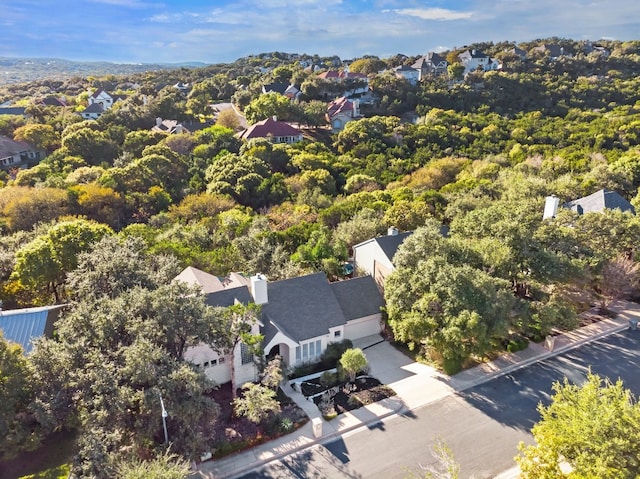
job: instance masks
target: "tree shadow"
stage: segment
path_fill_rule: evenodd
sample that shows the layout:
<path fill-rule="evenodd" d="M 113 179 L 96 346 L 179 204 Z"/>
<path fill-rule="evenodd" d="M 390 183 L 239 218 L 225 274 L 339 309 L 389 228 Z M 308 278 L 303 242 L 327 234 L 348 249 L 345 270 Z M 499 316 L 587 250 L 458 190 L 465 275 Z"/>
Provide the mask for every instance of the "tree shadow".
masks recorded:
<path fill-rule="evenodd" d="M 294 454 L 285 457 L 256 471 L 243 475 L 241 479 L 283 479 L 287 478 L 306 479 L 324 479 L 328 477 L 341 477 L 351 479 L 363 479 L 360 474 L 349 469 L 348 464 L 350 460 L 348 450 L 341 438 L 332 442 L 319 447 L 310 449 Z"/>
<path fill-rule="evenodd" d="M 622 379 L 626 387 L 636 395 L 640 393 L 640 377 L 637 373 L 640 368 L 640 332 L 632 331 L 623 331 L 567 352 L 497 378 L 459 393 L 458 396 L 472 406 L 500 423 L 513 428 L 528 431 L 540 418 L 537 409 L 538 404 L 548 405 L 553 393 L 552 386 L 554 382 L 563 381 L 566 377 L 570 383 L 583 384 L 589 371 L 612 380 Z"/>

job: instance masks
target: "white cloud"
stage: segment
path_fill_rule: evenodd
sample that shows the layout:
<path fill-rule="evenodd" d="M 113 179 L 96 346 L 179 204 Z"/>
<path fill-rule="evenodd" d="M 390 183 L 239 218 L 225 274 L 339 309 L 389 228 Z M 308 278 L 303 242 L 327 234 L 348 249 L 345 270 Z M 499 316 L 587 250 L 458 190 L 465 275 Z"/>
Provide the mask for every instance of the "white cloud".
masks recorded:
<path fill-rule="evenodd" d="M 165 5 L 162 3 L 149 1 L 137 0 L 88 0 L 93 3 L 110 5 L 122 7 L 139 8 L 162 7 Z"/>
<path fill-rule="evenodd" d="M 468 19 L 473 16 L 473 12 L 456 11 L 440 8 L 415 8 L 413 9 L 395 9 L 394 12 L 400 15 L 404 15 L 416 17 L 424 20 L 447 21 Z"/>

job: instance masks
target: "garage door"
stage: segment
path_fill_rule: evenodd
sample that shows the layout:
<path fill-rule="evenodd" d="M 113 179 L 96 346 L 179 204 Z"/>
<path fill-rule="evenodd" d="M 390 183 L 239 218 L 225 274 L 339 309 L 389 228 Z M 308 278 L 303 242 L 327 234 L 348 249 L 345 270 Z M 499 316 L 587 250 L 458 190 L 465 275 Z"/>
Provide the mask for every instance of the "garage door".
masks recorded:
<path fill-rule="evenodd" d="M 378 315 L 373 316 L 356 320 L 350 321 L 346 324 L 344 329 L 346 338 L 352 340 L 358 339 L 380 333 L 381 331 L 381 315 Z"/>

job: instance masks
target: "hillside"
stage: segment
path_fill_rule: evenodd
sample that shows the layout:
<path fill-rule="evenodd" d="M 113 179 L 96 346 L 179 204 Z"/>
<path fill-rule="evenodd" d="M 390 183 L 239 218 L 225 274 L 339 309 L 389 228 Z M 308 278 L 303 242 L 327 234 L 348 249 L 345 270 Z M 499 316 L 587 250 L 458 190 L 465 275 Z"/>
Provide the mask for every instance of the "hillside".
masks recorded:
<path fill-rule="evenodd" d="M 192 62 L 173 64 L 122 64 L 107 62 L 83 62 L 54 58 L 24 58 L 0 57 L 0 85 L 4 84 L 19 83 L 47 79 L 64 79 L 72 77 L 115 75 L 126 75 L 145 72 L 180 68 L 185 67 L 203 67 L 205 63 Z"/>

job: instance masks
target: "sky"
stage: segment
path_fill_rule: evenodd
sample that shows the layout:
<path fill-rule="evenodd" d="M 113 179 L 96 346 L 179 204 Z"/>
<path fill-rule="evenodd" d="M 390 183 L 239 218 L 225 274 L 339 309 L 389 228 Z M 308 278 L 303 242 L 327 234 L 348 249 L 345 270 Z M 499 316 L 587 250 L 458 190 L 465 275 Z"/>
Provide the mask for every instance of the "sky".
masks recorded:
<path fill-rule="evenodd" d="M 0 57 L 42 57 L 86 61 L 106 61 L 128 63 L 230 62 L 248 55 L 274 51 L 338 56 L 347 59 L 369 54 L 385 58 L 399 53 L 414 55 L 460 47 L 474 42 L 527 41 L 555 36 L 577 40 L 640 40 L 640 3 L 636 0 L 448 0 L 404 1 L 392 0 L 108 0 L 0 0 Z"/>

